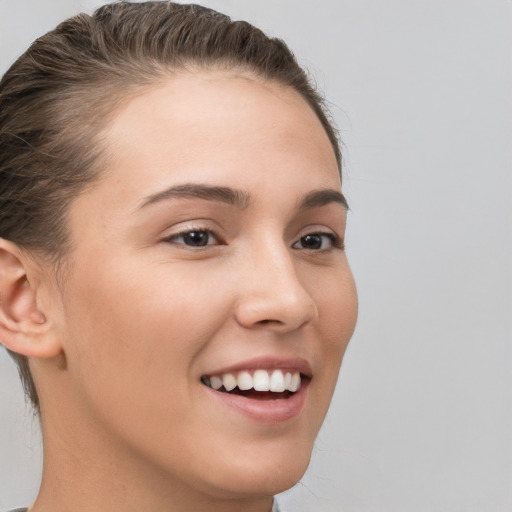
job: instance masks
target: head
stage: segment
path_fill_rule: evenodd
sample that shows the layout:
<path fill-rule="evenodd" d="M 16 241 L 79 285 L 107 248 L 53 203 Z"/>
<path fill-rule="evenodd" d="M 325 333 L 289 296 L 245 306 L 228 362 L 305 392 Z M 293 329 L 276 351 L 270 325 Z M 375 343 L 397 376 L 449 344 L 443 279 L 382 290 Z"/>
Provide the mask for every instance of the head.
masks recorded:
<path fill-rule="evenodd" d="M 321 99 L 285 44 L 249 25 L 202 7 L 161 2 L 140 4 L 117 3 L 71 19 L 36 41 L 5 75 L 0 84 L 0 256 L 4 278 L 0 283 L 1 339 L 17 363 L 28 397 L 44 419 L 54 417 L 56 396 L 96 436 L 108 431 L 134 458 L 172 472 L 179 463 L 184 480 L 193 481 L 203 470 L 202 488 L 221 493 L 223 477 L 214 474 L 229 441 L 236 454 L 227 473 L 234 489 L 275 493 L 295 483 L 306 468 L 313 441 L 326 413 L 346 345 L 355 326 L 356 295 L 342 246 L 346 207 L 341 191 L 341 158 L 336 134 L 326 114 Z M 267 397 L 261 395 L 245 410 L 240 394 L 223 393 L 233 380 L 248 378 L 254 387 L 264 386 L 267 374 L 279 389 L 287 373 L 302 375 L 302 388 L 287 382 L 281 397 L 282 407 L 269 408 Z M 158 453 L 169 429 L 184 452 L 172 461 Z M 265 467 L 290 467 L 286 478 L 262 478 Z M 248 471 L 258 452 L 262 461 Z"/>

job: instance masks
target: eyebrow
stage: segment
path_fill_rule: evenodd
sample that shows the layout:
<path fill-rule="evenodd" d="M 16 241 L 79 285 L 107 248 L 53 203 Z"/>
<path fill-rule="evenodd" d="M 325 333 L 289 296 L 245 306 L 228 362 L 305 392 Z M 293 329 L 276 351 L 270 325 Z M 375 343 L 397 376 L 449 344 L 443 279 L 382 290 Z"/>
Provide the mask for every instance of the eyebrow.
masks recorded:
<path fill-rule="evenodd" d="M 189 183 L 175 186 L 149 196 L 142 203 L 141 208 L 169 199 L 182 199 L 193 198 L 212 201 L 216 201 L 236 206 L 241 209 L 247 208 L 251 204 L 251 199 L 248 193 L 228 187 Z M 343 206 L 345 210 L 349 210 L 348 204 L 345 198 L 341 192 L 330 189 L 321 189 L 309 192 L 302 200 L 299 204 L 299 209 L 302 210 L 325 206 L 331 203 L 337 203 Z"/>
<path fill-rule="evenodd" d="M 194 198 L 225 203 L 236 206 L 241 209 L 247 208 L 250 203 L 250 197 L 247 193 L 227 187 L 206 185 L 202 184 L 184 184 L 171 187 L 161 192 L 148 196 L 142 203 L 141 208 L 157 203 L 164 200 L 173 199 Z"/>
<path fill-rule="evenodd" d="M 337 203 L 343 206 L 343 207 L 347 212 L 349 209 L 348 202 L 342 193 L 338 191 L 330 189 L 321 189 L 319 190 L 314 190 L 308 193 L 299 204 L 299 209 L 302 210 L 325 206 L 331 203 Z"/>

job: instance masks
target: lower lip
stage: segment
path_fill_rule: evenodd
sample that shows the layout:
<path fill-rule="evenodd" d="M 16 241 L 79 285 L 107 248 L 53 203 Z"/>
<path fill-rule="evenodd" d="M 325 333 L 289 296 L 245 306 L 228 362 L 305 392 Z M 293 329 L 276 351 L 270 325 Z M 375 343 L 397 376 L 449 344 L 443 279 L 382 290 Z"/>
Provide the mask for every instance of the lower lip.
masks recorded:
<path fill-rule="evenodd" d="M 307 398 L 307 389 L 309 384 L 309 380 L 303 380 L 300 389 L 288 398 L 284 399 L 277 399 L 261 400 L 248 398 L 240 395 L 236 395 L 224 392 L 220 392 L 206 386 L 203 386 L 205 390 L 222 403 L 254 421 L 262 423 L 282 423 L 297 417 L 303 409 Z"/>

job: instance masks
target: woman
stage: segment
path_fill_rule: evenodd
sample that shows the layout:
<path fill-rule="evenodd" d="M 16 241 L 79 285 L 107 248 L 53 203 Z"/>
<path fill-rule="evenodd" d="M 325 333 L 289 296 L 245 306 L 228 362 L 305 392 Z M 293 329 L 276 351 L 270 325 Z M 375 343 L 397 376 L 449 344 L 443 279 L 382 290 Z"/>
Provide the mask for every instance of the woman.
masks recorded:
<path fill-rule="evenodd" d="M 205 8 L 161 2 L 121 3 L 101 7 L 93 16 L 78 15 L 34 43 L 6 74 L 0 85 L 0 340 L 16 360 L 27 392 L 40 413 L 44 444 L 43 476 L 40 492 L 30 511 L 271 511 L 273 495 L 294 485 L 304 473 L 333 392 L 344 351 L 355 326 L 358 301 L 343 247 L 347 205 L 341 191 L 341 159 L 336 136 L 317 94 L 283 42 L 269 38 L 255 28 Z"/>

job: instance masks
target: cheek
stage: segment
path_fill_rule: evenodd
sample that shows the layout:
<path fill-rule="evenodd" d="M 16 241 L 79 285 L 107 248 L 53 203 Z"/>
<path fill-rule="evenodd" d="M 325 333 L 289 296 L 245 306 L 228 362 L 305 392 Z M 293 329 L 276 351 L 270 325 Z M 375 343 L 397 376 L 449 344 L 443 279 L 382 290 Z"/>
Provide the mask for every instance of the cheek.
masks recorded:
<path fill-rule="evenodd" d="M 356 325 L 358 307 L 356 287 L 351 273 L 348 266 L 338 274 L 338 279 L 331 279 L 328 286 L 316 288 L 315 300 L 318 308 L 318 328 L 320 332 L 321 344 L 318 354 L 323 362 L 323 369 L 321 379 L 321 392 L 329 396 L 333 393 L 342 360 L 347 347 Z"/>
<path fill-rule="evenodd" d="M 326 323 L 327 336 L 333 343 L 341 353 L 342 356 L 354 331 L 356 323 L 358 310 L 358 305 L 357 294 L 354 281 L 351 273 L 348 269 L 341 277 L 336 286 L 331 292 L 324 304 L 324 308 L 329 319 Z"/>
<path fill-rule="evenodd" d="M 225 308 L 224 304 L 213 300 L 208 286 L 196 279 L 186 279 L 186 273 L 160 266 L 132 273 L 127 264 L 124 268 L 119 266 L 96 268 L 94 280 L 83 273 L 78 273 L 70 286 L 74 294 L 67 299 L 66 355 L 70 373 L 78 393 L 99 407 L 112 408 L 121 416 L 130 413 L 129 404 L 136 403 L 150 414 L 152 407 L 160 408 L 166 402 L 178 409 L 181 397 L 186 397 L 195 361 L 222 320 Z"/>
<path fill-rule="evenodd" d="M 327 350 L 339 351 L 343 353 L 354 331 L 357 318 L 358 306 L 357 293 L 354 280 L 348 265 L 346 263 L 336 272 L 327 273 L 321 283 L 313 282 L 309 284 L 318 310 L 318 324 L 325 342 Z"/>

